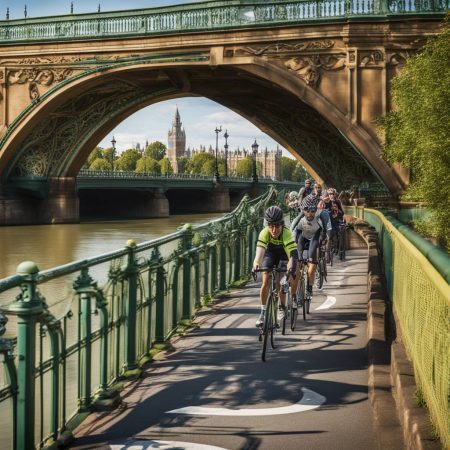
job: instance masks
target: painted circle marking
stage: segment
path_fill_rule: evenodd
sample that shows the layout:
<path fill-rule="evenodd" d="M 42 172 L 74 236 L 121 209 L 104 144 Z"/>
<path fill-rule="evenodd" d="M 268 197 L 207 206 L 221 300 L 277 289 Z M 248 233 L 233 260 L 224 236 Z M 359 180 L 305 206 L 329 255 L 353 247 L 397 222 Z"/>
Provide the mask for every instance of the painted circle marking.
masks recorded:
<path fill-rule="evenodd" d="M 193 443 L 174 441 L 146 440 L 128 440 L 122 444 L 109 444 L 110 450 L 149 450 L 153 449 L 164 450 L 174 449 L 181 450 L 228 450 L 221 447 L 216 446 Z"/>
<path fill-rule="evenodd" d="M 317 311 L 318 310 L 328 309 L 332 307 L 336 302 L 336 298 L 332 296 L 327 296 L 326 300 L 321 305 L 314 309 Z"/>
<path fill-rule="evenodd" d="M 297 413 L 306 411 L 318 408 L 326 401 L 325 397 L 313 391 L 306 388 L 302 388 L 303 396 L 301 400 L 295 404 L 281 407 L 254 409 L 237 409 L 219 408 L 196 406 L 190 406 L 169 411 L 166 414 L 202 415 L 207 416 L 231 416 L 235 417 L 240 416 L 267 416 Z"/>

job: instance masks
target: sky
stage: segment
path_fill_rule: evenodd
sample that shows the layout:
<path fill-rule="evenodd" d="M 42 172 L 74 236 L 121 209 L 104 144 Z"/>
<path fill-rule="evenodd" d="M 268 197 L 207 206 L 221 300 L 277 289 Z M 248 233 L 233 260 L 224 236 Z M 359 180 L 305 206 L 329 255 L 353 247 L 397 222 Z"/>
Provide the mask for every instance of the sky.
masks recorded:
<path fill-rule="evenodd" d="M 214 131 L 216 127 L 222 127 L 222 132 L 219 136 L 219 147 L 223 148 L 224 141 L 223 134 L 226 129 L 230 137 L 228 139 L 229 149 L 244 148 L 250 149 L 252 143 L 256 140 L 262 150 L 266 147 L 270 150 L 277 148 L 277 143 L 247 120 L 225 107 L 205 98 L 189 97 L 161 102 L 142 109 L 121 123 L 110 133 L 104 137 L 98 145 L 102 147 L 110 147 L 113 136 L 116 141 L 116 147 L 119 152 L 132 147 L 137 143 L 144 145 L 146 141 L 151 142 L 158 140 L 167 145 L 167 134 L 172 122 L 175 111 L 178 106 L 182 122 L 186 132 L 186 147 L 197 148 L 201 145 L 215 147 L 216 135 Z M 24 19 L 24 6 L 27 5 L 27 17 L 39 17 L 53 15 L 70 14 L 71 0 L 0 0 L 0 20 L 5 19 L 7 7 L 11 19 Z M 102 12 L 117 10 L 147 8 L 197 2 L 193 0 L 189 1 L 174 0 L 103 0 L 73 0 L 74 13 L 89 13 L 96 12 L 99 4 Z M 291 155 L 281 146 L 286 157 Z"/>
<path fill-rule="evenodd" d="M 119 153 L 138 144 L 144 145 L 146 141 L 150 142 L 159 141 L 167 145 L 167 133 L 171 125 L 175 111 L 178 106 L 183 126 L 186 132 L 186 147 L 197 148 L 202 144 L 208 148 L 211 144 L 215 149 L 216 135 L 214 130 L 222 125 L 222 132 L 219 136 L 219 147 L 223 148 L 224 142 L 223 134 L 226 129 L 229 135 L 228 141 L 229 149 L 233 150 L 237 148 L 250 148 L 255 139 L 262 149 L 267 148 L 271 150 L 277 148 L 277 143 L 247 120 L 225 107 L 205 98 L 197 97 L 189 97 L 161 102 L 142 109 L 126 119 L 100 141 L 98 145 L 105 148 L 110 147 L 113 136 L 116 141 L 116 147 Z M 10 19 L 23 19 L 25 3 L 27 6 L 27 17 L 39 17 L 66 14 L 70 13 L 71 0 L 0 0 L 0 20 L 4 19 L 8 7 Z M 116 10 L 148 8 L 189 3 L 196 3 L 196 1 L 164 0 L 73 0 L 74 13 L 89 13 L 96 12 L 99 4 L 103 12 Z M 285 156 L 291 156 L 288 152 L 280 146 Z"/>

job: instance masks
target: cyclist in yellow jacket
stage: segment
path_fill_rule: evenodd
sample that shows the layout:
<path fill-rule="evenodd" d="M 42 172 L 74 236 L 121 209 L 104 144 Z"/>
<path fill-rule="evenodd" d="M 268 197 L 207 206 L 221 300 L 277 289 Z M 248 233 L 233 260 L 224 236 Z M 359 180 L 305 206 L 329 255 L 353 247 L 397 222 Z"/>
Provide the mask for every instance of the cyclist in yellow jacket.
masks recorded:
<path fill-rule="evenodd" d="M 258 239 L 255 258 L 253 264 L 253 270 L 261 269 L 266 270 L 262 275 L 262 285 L 260 291 L 261 314 L 256 323 L 257 328 L 264 323 L 267 299 L 270 285 L 270 271 L 274 266 L 278 266 L 281 261 L 286 261 L 288 273 L 291 277 L 295 274 L 298 257 L 297 247 L 292 233 L 288 228 L 284 226 L 283 213 L 281 209 L 277 206 L 271 206 L 265 211 L 264 218 L 268 225 L 260 232 Z M 283 320 L 285 315 L 285 295 L 280 289 L 280 281 L 278 278 L 277 285 L 280 301 L 278 316 L 279 321 Z M 291 291 L 293 300 L 293 304 L 297 305 L 295 296 L 298 280 L 297 276 L 297 280 L 294 278 L 291 284 Z"/>

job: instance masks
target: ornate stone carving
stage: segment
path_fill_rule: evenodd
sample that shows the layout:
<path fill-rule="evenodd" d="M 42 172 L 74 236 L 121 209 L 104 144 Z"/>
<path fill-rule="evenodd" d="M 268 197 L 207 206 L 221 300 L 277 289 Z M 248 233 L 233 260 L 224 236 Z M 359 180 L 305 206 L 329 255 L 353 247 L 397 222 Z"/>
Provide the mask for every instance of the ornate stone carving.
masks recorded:
<path fill-rule="evenodd" d="M 368 53 L 361 53 L 360 56 L 360 63 L 361 67 L 372 66 L 376 66 L 383 62 L 384 60 L 384 53 L 378 50 L 376 50 Z"/>
<path fill-rule="evenodd" d="M 331 71 L 338 70 L 344 67 L 346 63 L 346 56 L 342 54 L 338 54 L 336 55 L 323 55 L 301 56 L 292 58 L 284 62 L 285 67 L 297 73 L 298 76 L 308 85 L 314 88 L 318 86 L 321 77 L 322 71 Z"/>
<path fill-rule="evenodd" d="M 404 52 L 400 52 L 392 54 L 388 59 L 388 65 L 394 67 L 398 66 L 401 67 L 405 65 L 406 63 L 407 58 L 411 57 L 411 52 L 406 51 Z"/>
<path fill-rule="evenodd" d="M 329 49 L 334 46 L 334 41 L 330 40 L 323 40 L 319 41 L 314 41 L 295 43 L 282 43 L 272 44 L 262 47 L 248 47 L 237 48 L 235 52 L 237 54 L 249 54 L 257 56 L 260 56 L 264 54 L 269 55 L 277 55 L 289 53 L 296 53 L 301 51 L 316 50 Z"/>
<path fill-rule="evenodd" d="M 69 77 L 73 72 L 73 70 L 69 68 L 56 69 L 44 68 L 40 68 L 36 67 L 31 69 L 21 69 L 9 70 L 7 75 L 8 83 L 9 85 L 20 84 L 24 84 L 28 83 L 29 96 L 31 100 L 38 98 L 40 94 L 38 87 L 39 85 L 44 86 L 49 86 L 55 83 L 57 83 Z"/>

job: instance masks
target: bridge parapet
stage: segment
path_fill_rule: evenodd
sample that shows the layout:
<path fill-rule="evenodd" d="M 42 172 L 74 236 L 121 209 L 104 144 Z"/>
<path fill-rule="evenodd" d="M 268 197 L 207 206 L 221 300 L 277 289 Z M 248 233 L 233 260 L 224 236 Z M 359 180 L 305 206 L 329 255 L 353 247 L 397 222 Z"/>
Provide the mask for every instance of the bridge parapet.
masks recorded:
<path fill-rule="evenodd" d="M 121 36 L 143 36 L 151 34 L 189 32 L 203 30 L 281 25 L 312 21 L 322 21 L 362 17 L 374 19 L 391 15 L 417 15 L 443 13 L 448 9 L 448 1 L 408 0 L 327 0 L 318 2 L 314 0 L 299 0 L 264 2 L 244 2 L 237 0 L 230 1 L 215 1 L 171 7 L 126 11 L 109 12 L 93 14 L 82 14 L 8 21 L 0 21 L 0 39 L 6 42 L 21 42 L 107 38 Z"/>

